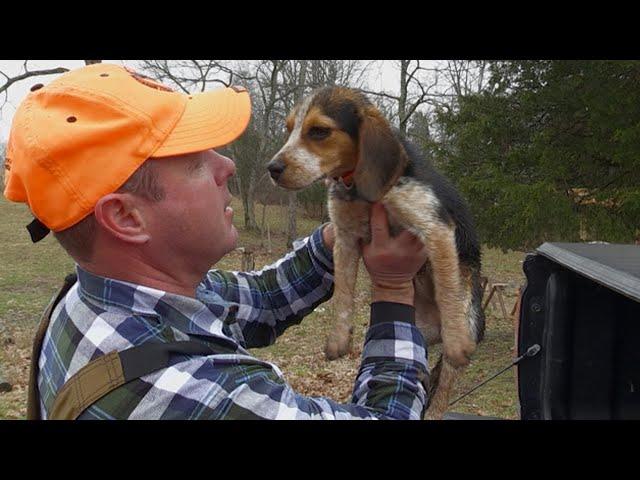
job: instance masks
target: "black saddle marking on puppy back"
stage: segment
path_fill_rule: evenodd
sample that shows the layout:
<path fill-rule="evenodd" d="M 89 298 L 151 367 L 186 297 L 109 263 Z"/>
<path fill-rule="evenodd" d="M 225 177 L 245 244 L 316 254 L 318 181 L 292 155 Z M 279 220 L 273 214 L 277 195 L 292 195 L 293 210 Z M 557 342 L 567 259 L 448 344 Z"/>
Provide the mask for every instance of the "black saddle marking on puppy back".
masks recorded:
<path fill-rule="evenodd" d="M 409 161 L 402 175 L 429 186 L 440 203 L 437 213 L 440 220 L 446 223 L 453 222 L 456 226 L 456 244 L 461 262 L 475 269 L 480 269 L 480 244 L 477 236 L 473 219 L 468 204 L 448 179 L 434 168 L 423 154 L 419 151 L 417 147 L 407 140 L 398 138 L 406 151 Z"/>

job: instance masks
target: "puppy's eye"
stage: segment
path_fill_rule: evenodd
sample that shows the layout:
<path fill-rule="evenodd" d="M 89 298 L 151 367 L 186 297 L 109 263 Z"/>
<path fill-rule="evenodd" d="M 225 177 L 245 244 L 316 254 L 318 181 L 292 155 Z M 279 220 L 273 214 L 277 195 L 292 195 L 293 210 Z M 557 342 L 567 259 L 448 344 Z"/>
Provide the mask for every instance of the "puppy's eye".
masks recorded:
<path fill-rule="evenodd" d="M 321 140 L 327 138 L 331 133 L 331 129 L 326 127 L 311 127 L 308 131 L 307 133 L 308 137 L 314 140 Z"/>

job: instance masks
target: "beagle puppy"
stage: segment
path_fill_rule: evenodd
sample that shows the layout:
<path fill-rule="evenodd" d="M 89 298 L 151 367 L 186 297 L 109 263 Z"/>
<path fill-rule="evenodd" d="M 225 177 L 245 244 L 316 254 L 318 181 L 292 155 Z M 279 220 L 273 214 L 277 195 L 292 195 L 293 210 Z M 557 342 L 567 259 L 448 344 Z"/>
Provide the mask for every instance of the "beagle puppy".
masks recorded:
<path fill-rule="evenodd" d="M 414 279 L 416 322 L 428 345 L 442 343 L 442 354 L 429 376 L 429 402 L 425 418 L 440 419 L 447 410 L 454 383 L 470 360 L 472 354 L 484 335 L 485 322 L 481 304 L 482 299 L 480 246 L 468 206 L 448 180 L 435 170 L 411 143 L 400 137 L 372 102 L 356 90 L 339 87 L 325 87 L 314 92 L 293 109 L 286 121 L 289 138 L 267 166 L 273 182 L 284 189 L 300 190 L 321 179 L 329 179 L 328 207 L 336 236 L 334 251 L 335 281 L 333 304 L 336 315 L 333 329 L 326 342 L 325 355 L 330 360 L 343 356 L 351 350 L 353 299 L 360 256 L 359 239 L 370 242 L 369 211 L 373 202 L 382 202 L 387 212 L 392 235 L 405 228 L 418 236 L 428 249 L 428 259 Z"/>

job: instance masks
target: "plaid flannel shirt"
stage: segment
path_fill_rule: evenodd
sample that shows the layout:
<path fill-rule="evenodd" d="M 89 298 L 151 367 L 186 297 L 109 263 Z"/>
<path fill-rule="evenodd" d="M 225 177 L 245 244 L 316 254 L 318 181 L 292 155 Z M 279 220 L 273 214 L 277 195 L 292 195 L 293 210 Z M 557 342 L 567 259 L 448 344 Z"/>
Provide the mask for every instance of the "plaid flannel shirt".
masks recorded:
<path fill-rule="evenodd" d="M 46 418 L 57 393 L 68 379 L 91 360 L 115 350 L 119 351 L 148 342 L 166 342 L 180 340 L 197 340 L 211 345 L 217 354 L 206 356 L 172 355 L 170 366 L 124 384 L 89 407 L 79 419 L 374 419 L 379 418 L 420 419 L 427 398 L 423 382 L 427 375 L 426 354 L 421 334 L 411 322 L 387 320 L 371 326 L 366 336 L 361 365 L 353 391 L 352 403 L 341 404 L 330 399 L 298 395 L 286 382 L 277 366 L 254 357 L 247 349 L 272 344 L 289 326 L 297 324 L 318 305 L 331 297 L 333 289 L 333 254 L 323 245 L 320 227 L 282 259 L 258 272 L 230 272 L 210 270 L 198 288 L 195 299 L 121 281 L 99 277 L 77 267 L 78 281 L 55 309 L 39 357 L 39 384 L 42 418 Z"/>

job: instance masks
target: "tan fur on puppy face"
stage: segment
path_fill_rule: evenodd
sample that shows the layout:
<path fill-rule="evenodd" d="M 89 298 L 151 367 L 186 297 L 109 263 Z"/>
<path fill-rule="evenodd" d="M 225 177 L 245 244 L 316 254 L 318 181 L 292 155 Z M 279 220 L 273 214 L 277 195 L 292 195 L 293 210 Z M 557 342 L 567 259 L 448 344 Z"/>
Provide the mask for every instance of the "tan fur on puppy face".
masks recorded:
<path fill-rule="evenodd" d="M 323 114 L 321 108 L 314 106 L 310 110 L 304 120 L 302 130 L 304 132 L 309 132 L 313 127 L 331 128 L 331 135 L 322 141 L 313 141 L 303 137 L 301 144 L 305 146 L 311 152 L 321 158 L 320 169 L 328 176 L 335 176 L 344 173 L 355 168 L 357 151 L 357 147 L 349 135 L 340 129 L 336 122 L 331 118 Z"/>
<path fill-rule="evenodd" d="M 273 157 L 278 159 L 284 163 L 285 169 L 277 181 L 277 185 L 289 189 L 301 189 L 324 177 L 334 177 L 342 175 L 354 169 L 357 163 L 358 147 L 352 137 L 346 132 L 342 130 L 336 121 L 325 113 L 325 109 L 331 106 L 323 102 L 317 102 L 316 96 L 312 95 L 299 106 L 295 108 L 287 118 L 286 125 L 290 133 L 288 140 L 278 153 Z M 313 129 L 326 129 L 330 132 L 324 139 L 313 138 Z"/>

